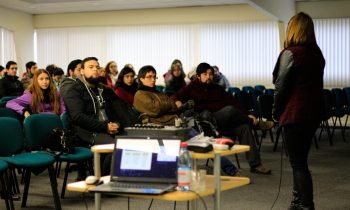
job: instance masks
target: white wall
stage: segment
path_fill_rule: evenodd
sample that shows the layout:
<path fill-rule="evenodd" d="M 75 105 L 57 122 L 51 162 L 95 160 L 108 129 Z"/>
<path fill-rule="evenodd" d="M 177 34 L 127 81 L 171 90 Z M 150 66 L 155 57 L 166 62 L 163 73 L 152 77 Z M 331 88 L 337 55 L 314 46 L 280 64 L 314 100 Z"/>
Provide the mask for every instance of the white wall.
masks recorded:
<path fill-rule="evenodd" d="M 307 2 L 297 2 L 296 7 L 296 11 L 299 12 L 303 12 L 308 13 L 311 17 L 316 18 L 333 18 L 350 17 L 350 1 L 348 0 L 338 0 L 336 1 L 329 1 Z"/>
<path fill-rule="evenodd" d="M 112 11 L 100 12 L 68 13 L 64 14 L 34 15 L 34 27 L 37 28 L 73 27 L 80 26 L 109 26 L 136 25 L 159 24 L 195 23 L 220 22 L 248 21 L 259 20 L 272 20 L 271 17 L 246 4 L 239 4 L 235 5 L 215 6 L 196 7 L 176 8 L 151 9 L 139 10 Z"/>
<path fill-rule="evenodd" d="M 16 46 L 17 61 L 19 69 L 18 75 L 25 71 L 25 65 L 28 61 L 33 60 L 34 55 L 33 54 L 34 50 L 33 45 L 33 15 L 25 13 L 1 7 L 0 8 L 0 26 L 5 28 L 13 32 L 14 32 L 14 38 Z M 7 65 L 5 63 L 1 65 Z"/>

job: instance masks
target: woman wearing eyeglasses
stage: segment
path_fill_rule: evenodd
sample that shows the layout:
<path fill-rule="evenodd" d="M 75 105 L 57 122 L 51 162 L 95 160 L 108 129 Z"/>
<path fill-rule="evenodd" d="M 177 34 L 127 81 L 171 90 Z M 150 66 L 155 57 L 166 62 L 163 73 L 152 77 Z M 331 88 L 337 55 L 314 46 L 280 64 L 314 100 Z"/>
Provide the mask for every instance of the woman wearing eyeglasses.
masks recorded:
<path fill-rule="evenodd" d="M 163 125 L 174 125 L 177 117 L 177 108 L 173 100 L 171 99 L 164 93 L 157 91 L 155 83 L 157 78 L 156 71 L 153 66 L 148 65 L 141 68 L 139 71 L 137 79 L 139 85 L 138 90 L 135 95 L 133 104 L 137 111 L 147 116 L 148 118 L 148 122 Z"/>

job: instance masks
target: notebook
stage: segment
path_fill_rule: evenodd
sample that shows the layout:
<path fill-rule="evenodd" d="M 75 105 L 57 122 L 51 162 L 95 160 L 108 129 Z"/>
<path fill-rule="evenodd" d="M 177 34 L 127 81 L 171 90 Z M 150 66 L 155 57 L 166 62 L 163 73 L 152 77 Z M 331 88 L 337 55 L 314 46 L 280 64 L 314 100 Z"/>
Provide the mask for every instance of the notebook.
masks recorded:
<path fill-rule="evenodd" d="M 105 184 L 99 185 L 90 191 L 94 192 L 115 193 L 157 194 L 161 194 L 165 192 L 174 190 L 177 185 L 177 162 L 180 146 L 181 139 L 161 138 L 150 138 L 144 137 L 140 138 L 132 137 L 117 137 L 112 158 L 111 173 L 110 182 Z"/>

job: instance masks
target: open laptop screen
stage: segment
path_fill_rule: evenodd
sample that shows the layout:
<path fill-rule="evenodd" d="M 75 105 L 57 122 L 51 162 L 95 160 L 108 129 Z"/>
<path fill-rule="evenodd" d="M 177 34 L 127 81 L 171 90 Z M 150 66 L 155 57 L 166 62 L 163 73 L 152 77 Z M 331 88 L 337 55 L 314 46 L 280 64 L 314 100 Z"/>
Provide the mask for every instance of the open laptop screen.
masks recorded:
<path fill-rule="evenodd" d="M 111 180 L 126 181 L 151 182 L 172 182 L 176 183 L 177 179 L 177 162 L 180 145 L 180 139 L 149 139 L 145 138 L 143 139 L 131 137 L 127 138 L 117 138 L 116 144 L 113 156 Z"/>

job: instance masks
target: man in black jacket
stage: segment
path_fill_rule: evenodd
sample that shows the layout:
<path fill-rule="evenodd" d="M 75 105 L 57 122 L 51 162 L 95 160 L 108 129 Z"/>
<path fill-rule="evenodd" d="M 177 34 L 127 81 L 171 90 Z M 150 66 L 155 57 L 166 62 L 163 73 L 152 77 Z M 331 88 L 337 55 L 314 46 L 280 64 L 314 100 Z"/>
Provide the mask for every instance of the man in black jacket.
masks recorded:
<path fill-rule="evenodd" d="M 121 128 L 119 123 L 117 122 L 118 116 L 116 106 L 120 101 L 112 89 L 107 88 L 99 83 L 99 79 L 97 71 L 100 67 L 97 58 L 93 57 L 88 57 L 83 60 L 82 63 L 81 75 L 76 80 L 76 82 L 70 84 L 69 91 L 62 91 L 62 96 L 66 105 L 70 126 L 77 132 L 78 143 L 82 146 L 89 147 L 95 144 L 99 144 L 114 143 L 114 139 L 113 136 L 119 133 Z M 103 164 L 102 172 L 103 176 L 108 174 L 110 165 L 109 158 L 106 158 Z M 118 112 L 122 112 L 120 109 Z"/>
<path fill-rule="evenodd" d="M 17 63 L 13 61 L 9 61 L 6 65 L 6 72 L 4 78 L 3 77 L 0 81 L 0 98 L 4 97 L 5 96 L 19 96 L 23 94 L 24 88 L 22 84 L 18 79 L 17 72 Z"/>

